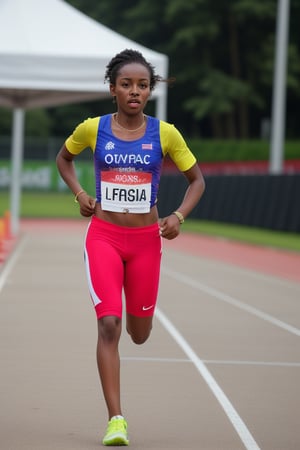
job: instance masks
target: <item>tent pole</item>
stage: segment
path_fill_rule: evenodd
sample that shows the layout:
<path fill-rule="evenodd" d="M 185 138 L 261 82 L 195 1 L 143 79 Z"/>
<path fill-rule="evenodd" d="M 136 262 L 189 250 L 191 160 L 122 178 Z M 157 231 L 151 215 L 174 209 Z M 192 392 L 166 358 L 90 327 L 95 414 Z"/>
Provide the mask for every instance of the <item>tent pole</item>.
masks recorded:
<path fill-rule="evenodd" d="M 282 173 L 284 153 L 285 128 L 286 100 L 286 83 L 287 61 L 288 38 L 289 22 L 289 0 L 278 0 L 277 14 L 275 64 L 273 90 L 272 118 L 271 133 L 271 146 L 269 168 L 270 174 L 278 174 Z"/>
<path fill-rule="evenodd" d="M 11 220 L 11 231 L 12 235 L 16 235 L 19 230 L 20 202 L 20 197 L 22 185 L 22 162 L 23 158 L 24 132 L 24 110 L 20 108 L 16 108 L 13 112 L 13 124 L 12 147 L 12 170 L 10 184 L 10 198 Z"/>
<path fill-rule="evenodd" d="M 155 117 L 159 119 L 165 121 L 167 120 L 167 91 L 165 86 L 163 90 L 163 91 L 156 99 L 156 106 Z"/>

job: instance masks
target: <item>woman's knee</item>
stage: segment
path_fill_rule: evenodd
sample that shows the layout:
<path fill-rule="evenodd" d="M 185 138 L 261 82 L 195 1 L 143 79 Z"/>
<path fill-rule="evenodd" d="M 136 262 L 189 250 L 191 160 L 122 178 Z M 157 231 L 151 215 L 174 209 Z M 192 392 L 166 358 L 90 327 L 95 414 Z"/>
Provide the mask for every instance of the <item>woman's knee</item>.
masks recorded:
<path fill-rule="evenodd" d="M 151 331 L 151 330 L 142 333 L 138 332 L 139 333 L 135 332 L 134 333 L 130 332 L 127 330 L 129 333 L 133 342 L 138 345 L 141 345 L 146 342 L 150 335 Z"/>
<path fill-rule="evenodd" d="M 114 342 L 119 340 L 121 332 L 121 320 L 119 317 L 113 316 L 106 316 L 98 320 L 98 338 L 103 341 L 110 342 Z"/>
<path fill-rule="evenodd" d="M 127 322 L 126 329 L 132 340 L 135 344 L 140 345 L 147 341 L 151 333 L 152 327 L 152 317 L 144 317 L 146 318 L 137 317 L 127 314 Z"/>

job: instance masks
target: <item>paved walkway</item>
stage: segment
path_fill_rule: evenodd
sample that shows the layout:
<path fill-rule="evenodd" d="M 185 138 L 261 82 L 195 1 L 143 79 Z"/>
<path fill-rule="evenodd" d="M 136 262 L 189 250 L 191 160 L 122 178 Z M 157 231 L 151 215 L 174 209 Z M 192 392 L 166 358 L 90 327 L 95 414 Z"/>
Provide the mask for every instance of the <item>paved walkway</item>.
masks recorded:
<path fill-rule="evenodd" d="M 300 448 L 299 421 L 299 390 L 300 282 L 289 276 L 290 271 L 272 272 L 262 264 L 262 253 L 248 257 L 243 246 L 243 261 L 252 261 L 253 266 L 233 260 L 233 248 L 227 258 L 221 254 L 222 242 L 212 242 L 208 239 L 192 241 L 183 235 L 174 242 L 165 242 L 159 304 L 151 338 L 144 346 L 134 346 L 124 331 L 121 342 L 123 410 L 128 421 L 132 450 L 194 449 L 211 450 L 295 450 Z M 107 418 L 99 384 L 95 360 L 96 325 L 84 275 L 82 248 L 86 221 L 66 222 L 23 221 L 22 226 L 23 234 L 6 264 L 0 270 L 0 351 L 1 371 L 0 448 L 4 450 L 94 450 L 102 447 L 100 439 L 105 429 Z"/>

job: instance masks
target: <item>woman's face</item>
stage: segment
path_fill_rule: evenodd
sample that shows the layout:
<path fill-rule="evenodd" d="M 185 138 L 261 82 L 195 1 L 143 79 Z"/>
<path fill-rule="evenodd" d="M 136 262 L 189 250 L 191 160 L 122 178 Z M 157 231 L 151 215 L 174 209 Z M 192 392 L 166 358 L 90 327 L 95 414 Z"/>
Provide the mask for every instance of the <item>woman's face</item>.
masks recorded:
<path fill-rule="evenodd" d="M 137 63 L 130 63 L 123 66 L 120 70 L 116 78 L 116 85 L 110 84 L 110 90 L 111 94 L 116 97 L 118 109 L 130 115 L 134 115 L 144 110 L 145 107 L 150 95 L 150 77 L 149 70 L 144 65 Z"/>

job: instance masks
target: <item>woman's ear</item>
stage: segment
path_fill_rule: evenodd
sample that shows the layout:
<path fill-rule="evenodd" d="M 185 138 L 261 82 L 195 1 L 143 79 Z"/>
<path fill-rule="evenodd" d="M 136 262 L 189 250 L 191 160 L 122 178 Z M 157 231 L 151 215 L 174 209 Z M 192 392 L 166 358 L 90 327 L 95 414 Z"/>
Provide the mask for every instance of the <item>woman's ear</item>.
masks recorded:
<path fill-rule="evenodd" d="M 116 96 L 115 91 L 115 85 L 111 84 L 110 85 L 110 92 L 113 97 L 115 97 Z"/>
<path fill-rule="evenodd" d="M 110 85 L 110 91 L 112 98 L 112 102 L 115 103 L 116 103 L 116 98 L 115 89 L 115 85 L 111 84 Z"/>

